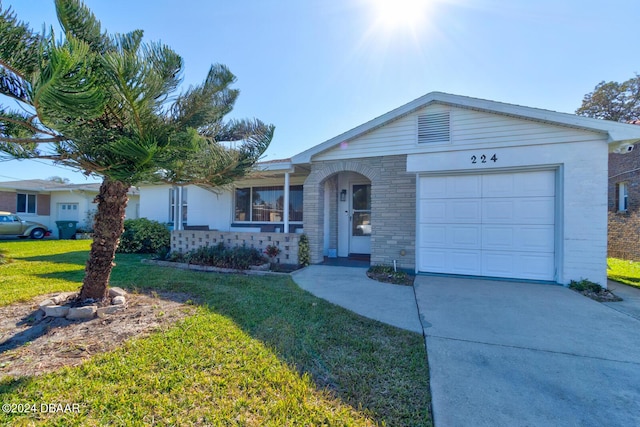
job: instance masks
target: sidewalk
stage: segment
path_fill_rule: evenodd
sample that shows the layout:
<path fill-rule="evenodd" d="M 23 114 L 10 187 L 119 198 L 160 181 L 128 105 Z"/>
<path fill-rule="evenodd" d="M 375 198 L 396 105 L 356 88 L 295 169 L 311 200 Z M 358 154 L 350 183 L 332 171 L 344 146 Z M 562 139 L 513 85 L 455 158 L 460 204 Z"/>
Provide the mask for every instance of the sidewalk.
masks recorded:
<path fill-rule="evenodd" d="M 367 268 L 344 267 L 320 265 L 312 265 L 292 273 L 292 278 L 302 289 L 306 290 L 314 295 L 366 317 L 400 328 L 423 334 L 423 330 L 419 317 L 414 291 L 412 287 L 381 283 L 366 277 Z"/>

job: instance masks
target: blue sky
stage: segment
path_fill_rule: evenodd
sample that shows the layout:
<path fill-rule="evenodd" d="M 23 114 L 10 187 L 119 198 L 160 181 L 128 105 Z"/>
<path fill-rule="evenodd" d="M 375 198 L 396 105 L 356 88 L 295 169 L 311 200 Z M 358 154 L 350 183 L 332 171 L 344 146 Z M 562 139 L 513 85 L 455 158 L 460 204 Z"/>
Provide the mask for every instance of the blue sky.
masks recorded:
<path fill-rule="evenodd" d="M 637 0 L 426 0 L 417 9 L 395 16 L 405 0 L 388 0 L 393 7 L 385 10 L 381 0 L 156 0 L 152 2 L 137 0 L 84 0 L 109 32 L 124 32 L 139 28 L 145 31 L 145 40 L 162 40 L 185 58 L 184 85 L 200 83 L 212 63 L 225 63 L 238 78 L 235 86 L 242 92 L 231 117 L 257 117 L 276 126 L 276 133 L 265 160 L 289 157 L 434 90 L 569 113 L 580 106 L 582 98 L 602 80 L 625 81 L 640 70 L 635 43 L 637 39 Z M 61 176 L 79 183 L 88 180 L 80 173 L 43 163 L 11 161 L 0 163 L 0 181 Z M 52 0 L 0 0 L 4 8 L 10 6 L 35 29 L 40 30 L 44 23 L 58 28 Z"/>

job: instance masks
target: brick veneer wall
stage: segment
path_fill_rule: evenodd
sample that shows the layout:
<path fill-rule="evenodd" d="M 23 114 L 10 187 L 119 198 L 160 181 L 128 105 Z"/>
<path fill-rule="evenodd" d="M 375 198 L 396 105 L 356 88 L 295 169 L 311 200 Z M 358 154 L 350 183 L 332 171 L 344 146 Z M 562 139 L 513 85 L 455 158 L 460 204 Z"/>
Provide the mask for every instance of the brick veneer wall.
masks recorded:
<path fill-rule="evenodd" d="M 371 244 L 371 264 L 389 264 L 397 260 L 400 268 L 415 270 L 416 175 L 406 173 L 406 155 L 397 155 L 348 160 L 329 161 L 312 163 L 311 172 L 304 184 L 304 229 L 309 238 L 311 259 L 312 263 L 323 262 L 324 230 L 324 182 L 341 172 L 356 172 L 371 180 L 371 200 L 372 206 L 371 223 L 372 227 Z M 336 215 L 333 210 L 330 215 Z"/>
<path fill-rule="evenodd" d="M 51 196 L 47 194 L 37 194 L 37 204 L 36 202 L 37 209 L 37 215 L 47 216 L 50 215 L 51 200 Z"/>
<path fill-rule="evenodd" d="M 15 212 L 16 208 L 16 193 L 12 192 L 0 191 L 0 210 L 4 211 Z"/>
<path fill-rule="evenodd" d="M 276 257 L 275 262 L 283 264 L 298 264 L 298 253 L 300 234 L 292 233 L 241 232 L 200 231 L 196 230 L 180 230 L 171 232 L 171 250 L 181 253 L 185 253 L 201 247 L 214 246 L 221 242 L 230 247 L 246 246 L 251 248 L 255 248 L 263 253 L 268 245 L 275 245 L 281 250 L 280 254 Z"/>
<path fill-rule="evenodd" d="M 608 206 L 608 256 L 631 260 L 640 261 L 640 144 L 637 144 L 632 152 L 625 154 L 609 154 Z M 618 188 L 617 183 L 626 182 L 628 187 L 628 210 L 624 212 L 618 212 Z"/>

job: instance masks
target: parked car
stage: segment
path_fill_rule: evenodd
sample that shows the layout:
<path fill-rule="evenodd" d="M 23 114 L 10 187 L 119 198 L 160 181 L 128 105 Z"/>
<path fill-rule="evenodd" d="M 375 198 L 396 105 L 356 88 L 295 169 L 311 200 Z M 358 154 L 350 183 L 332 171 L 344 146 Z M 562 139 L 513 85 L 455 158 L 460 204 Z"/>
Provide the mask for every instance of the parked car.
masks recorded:
<path fill-rule="evenodd" d="M 22 238 L 30 237 L 34 239 L 42 239 L 43 237 L 51 235 L 51 230 L 49 230 L 47 226 L 36 222 L 23 220 L 18 216 L 9 212 L 4 211 L 0 211 L 0 235 L 5 236 L 16 236 Z"/>

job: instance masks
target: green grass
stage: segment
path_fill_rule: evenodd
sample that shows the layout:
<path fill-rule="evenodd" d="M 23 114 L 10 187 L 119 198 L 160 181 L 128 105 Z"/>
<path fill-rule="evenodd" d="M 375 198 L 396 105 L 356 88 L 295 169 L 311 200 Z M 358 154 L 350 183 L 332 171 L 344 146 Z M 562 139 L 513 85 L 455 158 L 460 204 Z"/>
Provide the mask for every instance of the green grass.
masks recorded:
<path fill-rule="evenodd" d="M 166 330 L 128 342 L 122 348 L 93 358 L 82 365 L 42 376 L 0 380 L 0 403 L 80 403 L 80 414 L 0 414 L 0 425 L 245 425 L 256 426 L 345 425 L 429 426 L 431 422 L 429 411 L 428 372 L 424 342 L 420 335 L 363 318 L 302 291 L 287 277 L 261 277 L 199 273 L 140 264 L 141 255 L 118 255 L 111 284 L 134 290 L 172 290 L 190 293 L 199 305 L 196 314 Z M 79 288 L 88 246 L 87 242 L 43 242 L 0 242 L 0 250 L 5 249 L 12 262 L 0 266 L 0 305 L 27 299 L 35 294 Z M 5 289 L 11 289 L 10 297 L 5 296 Z M 4 280 L 7 271 L 12 280 Z"/>
<path fill-rule="evenodd" d="M 609 279 L 640 288 L 640 262 L 631 261 L 614 258 L 608 258 L 607 262 L 608 266 L 607 274 Z"/>

